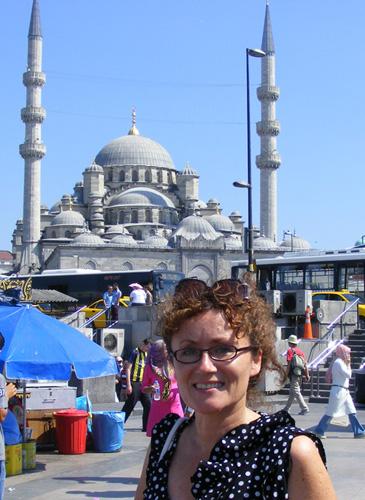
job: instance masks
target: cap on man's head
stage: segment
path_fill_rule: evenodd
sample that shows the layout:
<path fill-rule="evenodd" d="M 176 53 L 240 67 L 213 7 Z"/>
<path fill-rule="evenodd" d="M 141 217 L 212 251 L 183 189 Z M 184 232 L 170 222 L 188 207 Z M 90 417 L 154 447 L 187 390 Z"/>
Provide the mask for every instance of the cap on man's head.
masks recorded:
<path fill-rule="evenodd" d="M 297 345 L 298 343 L 298 339 L 296 335 L 290 335 L 287 340 L 288 340 L 288 343 Z"/>

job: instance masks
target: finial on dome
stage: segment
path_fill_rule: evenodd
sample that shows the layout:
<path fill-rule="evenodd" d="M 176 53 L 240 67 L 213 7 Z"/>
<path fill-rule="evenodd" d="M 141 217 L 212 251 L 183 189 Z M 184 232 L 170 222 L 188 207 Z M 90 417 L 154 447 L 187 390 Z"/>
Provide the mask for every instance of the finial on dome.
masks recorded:
<path fill-rule="evenodd" d="M 134 107 L 132 110 L 132 126 L 128 133 L 128 135 L 139 135 L 139 132 L 136 126 L 136 111 Z"/>

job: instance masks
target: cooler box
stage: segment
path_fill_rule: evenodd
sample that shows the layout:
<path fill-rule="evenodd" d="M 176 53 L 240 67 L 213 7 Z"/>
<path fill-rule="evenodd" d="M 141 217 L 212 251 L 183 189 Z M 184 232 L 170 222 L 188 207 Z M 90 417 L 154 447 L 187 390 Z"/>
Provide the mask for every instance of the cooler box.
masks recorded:
<path fill-rule="evenodd" d="M 122 448 L 124 436 L 124 427 L 125 413 L 116 411 L 100 411 L 92 413 L 92 432 L 95 450 L 99 452 L 114 452 L 118 451 Z"/>
<path fill-rule="evenodd" d="M 56 421 L 56 435 L 57 447 L 60 454 L 81 454 L 85 453 L 86 449 L 87 420 L 88 416 L 87 411 L 72 409 L 62 410 L 55 413 Z"/>

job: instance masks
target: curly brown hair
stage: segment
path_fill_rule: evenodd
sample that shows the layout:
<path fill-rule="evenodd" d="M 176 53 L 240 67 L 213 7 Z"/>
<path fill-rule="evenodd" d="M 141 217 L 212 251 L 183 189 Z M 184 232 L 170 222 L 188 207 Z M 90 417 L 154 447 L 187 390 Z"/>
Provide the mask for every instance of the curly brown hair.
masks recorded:
<path fill-rule="evenodd" d="M 171 339 L 178 332 L 185 321 L 202 313 L 209 310 L 215 310 L 221 312 L 234 332 L 237 339 L 248 336 L 251 346 L 255 346 L 256 353 L 260 352 L 262 356 L 261 368 L 259 374 L 250 379 L 249 389 L 253 387 L 257 382 L 264 370 L 270 370 L 278 372 L 280 380 L 284 382 L 285 372 L 277 357 L 275 346 L 275 326 L 270 309 L 266 303 L 257 293 L 249 276 L 244 276 L 244 282 L 236 280 L 221 280 L 209 287 L 203 281 L 191 279 L 184 280 L 177 286 L 174 296 L 161 305 L 159 326 L 161 334 L 170 352 L 171 348 Z"/>

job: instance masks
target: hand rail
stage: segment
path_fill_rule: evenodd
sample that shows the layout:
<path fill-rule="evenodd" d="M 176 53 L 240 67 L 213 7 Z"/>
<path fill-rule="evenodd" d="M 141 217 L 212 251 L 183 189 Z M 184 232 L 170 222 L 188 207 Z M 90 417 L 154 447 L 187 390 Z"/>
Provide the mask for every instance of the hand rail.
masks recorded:
<path fill-rule="evenodd" d="M 329 330 L 323 336 L 314 343 L 310 351 L 308 358 L 308 366 L 310 366 L 313 362 L 314 361 L 310 362 L 312 355 L 314 349 L 321 343 L 322 343 L 328 339 L 333 332 L 340 319 L 351 309 L 358 303 L 360 299 L 358 297 L 357 299 L 349 303 L 349 305 L 336 317 L 334 321 L 333 321 L 327 326 L 327 330 Z"/>
<path fill-rule="evenodd" d="M 87 307 L 88 306 L 83 306 L 80 308 L 68 315 L 63 317 L 62 319 L 63 323 L 65 320 L 70 320 L 73 316 L 77 315 Z"/>
<path fill-rule="evenodd" d="M 105 313 L 106 315 L 106 312 L 111 308 L 106 308 L 101 310 L 91 317 L 83 324 L 79 327 L 82 328 L 83 328 L 87 326 L 100 316 Z"/>

